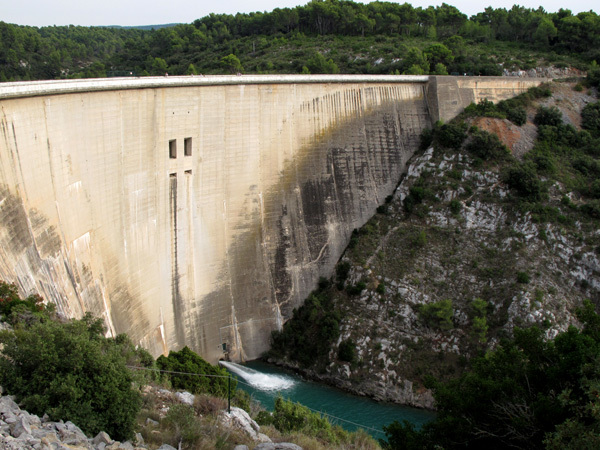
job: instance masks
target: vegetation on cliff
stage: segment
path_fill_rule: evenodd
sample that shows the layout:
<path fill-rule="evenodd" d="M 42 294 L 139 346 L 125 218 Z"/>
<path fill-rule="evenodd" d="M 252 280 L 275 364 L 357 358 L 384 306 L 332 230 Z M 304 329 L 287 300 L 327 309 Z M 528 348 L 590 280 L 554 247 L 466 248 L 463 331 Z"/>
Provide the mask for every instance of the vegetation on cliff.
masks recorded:
<path fill-rule="evenodd" d="M 22 404 L 25 409 L 40 416 L 47 413 L 51 420 L 72 420 L 87 434 L 96 434 L 102 430 L 119 439 L 126 439 L 132 436 L 136 417 L 141 405 L 141 396 L 138 389 L 132 387 L 135 377 L 126 366 L 131 364 L 143 366 L 152 365 L 153 359 L 147 352 L 135 348 L 126 335 L 120 335 L 113 339 L 105 338 L 102 322 L 87 315 L 83 319 L 64 322 L 53 319 L 41 302 L 17 299 L 15 286 L 1 283 L 3 315 L 10 310 L 14 331 L 0 331 L 0 384 Z"/>
<path fill-rule="evenodd" d="M 574 449 L 597 448 L 600 444 L 600 368 L 598 361 L 600 354 L 600 318 L 591 302 L 587 301 L 577 314 L 583 325 L 581 330 L 571 326 L 552 340 L 545 339 L 543 330 L 537 327 L 526 329 L 515 329 L 514 338 L 502 340 L 494 351 L 479 355 L 470 361 L 467 371 L 460 377 L 445 383 L 432 382 L 438 413 L 436 420 L 427 424 L 419 432 L 409 423 L 394 423 L 386 428 L 387 441 L 382 441 L 383 448 L 394 449 L 472 448 Z"/>
<path fill-rule="evenodd" d="M 484 100 L 467 108 L 464 113 L 449 123 L 439 123 L 423 134 L 422 151 L 416 154 L 396 193 L 361 230 L 356 230 L 326 293 L 339 320 L 339 336 L 307 365 L 276 346 L 270 357 L 301 367 L 336 385 L 379 398 L 428 407 L 438 407 L 441 419 L 421 434 L 406 424 L 389 427 L 390 448 L 424 448 L 424 443 L 452 448 L 467 446 L 501 448 L 508 446 L 562 448 L 595 447 L 598 423 L 596 399 L 598 345 L 596 305 L 600 299 L 600 256 L 598 184 L 600 162 L 599 107 L 592 75 L 587 82 L 553 83 L 496 105 Z M 284 328 L 299 330 L 303 315 L 296 315 Z M 428 400 L 426 388 L 432 389 L 435 397 Z M 585 324 L 581 331 L 571 326 Z"/>
<path fill-rule="evenodd" d="M 485 75 L 500 75 L 504 69 L 511 71 L 528 70 L 539 65 L 563 67 L 573 64 L 585 68 L 595 60 L 600 60 L 600 17 L 592 11 L 573 15 L 567 8 L 554 13 L 514 6 L 509 9 L 488 7 L 483 11 L 469 18 L 454 7 L 446 4 L 424 8 L 390 2 L 373 2 L 366 4 L 345 0 L 315 0 L 294 8 L 277 8 L 271 12 L 229 15 L 212 14 L 191 23 L 156 29 L 65 26 L 40 28 L 0 23 L 0 81 L 42 79 L 166 74 L 227 73 L 244 69 L 248 73 L 396 73 L 419 74 L 471 73 Z"/>

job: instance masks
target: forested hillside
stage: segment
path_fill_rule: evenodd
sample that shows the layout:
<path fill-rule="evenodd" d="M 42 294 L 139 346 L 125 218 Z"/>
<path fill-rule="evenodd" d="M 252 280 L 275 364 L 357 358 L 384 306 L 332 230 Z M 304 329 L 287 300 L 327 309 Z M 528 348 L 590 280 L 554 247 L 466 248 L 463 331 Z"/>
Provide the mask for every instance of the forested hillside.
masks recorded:
<path fill-rule="evenodd" d="M 146 75 L 243 72 L 250 73 L 369 73 L 377 74 L 468 73 L 499 76 L 505 70 L 526 70 L 539 65 L 574 66 L 584 69 L 593 61 L 600 59 L 600 17 L 592 11 L 574 15 L 567 9 L 554 13 L 514 6 L 510 10 L 489 8 L 469 18 L 454 7 L 446 5 L 424 8 L 389 2 L 356 3 L 349 0 L 313 0 L 302 7 L 277 9 L 271 12 L 229 15 L 210 14 L 191 23 L 153 29 L 69 26 L 36 28 L 0 22 L 0 81 L 115 76 L 127 74 Z"/>

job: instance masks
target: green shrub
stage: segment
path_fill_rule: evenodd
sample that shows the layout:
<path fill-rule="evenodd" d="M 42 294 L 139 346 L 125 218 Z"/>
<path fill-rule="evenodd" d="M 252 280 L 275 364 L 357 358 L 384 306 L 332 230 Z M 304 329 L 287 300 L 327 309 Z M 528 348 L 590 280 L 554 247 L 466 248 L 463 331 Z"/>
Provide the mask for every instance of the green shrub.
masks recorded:
<path fill-rule="evenodd" d="M 454 149 L 459 149 L 466 138 L 467 125 L 463 122 L 458 123 L 452 123 L 444 124 L 435 128 L 434 133 L 435 141 L 441 146 Z"/>
<path fill-rule="evenodd" d="M 44 305 L 42 297 L 36 294 L 31 295 L 24 299 L 21 299 L 18 294 L 18 289 L 16 285 L 0 281 L 0 317 L 14 325 L 19 322 L 26 322 L 30 324 L 34 321 L 41 321 L 44 317 L 49 318 L 54 315 L 55 308 L 54 304 Z"/>
<path fill-rule="evenodd" d="M 421 306 L 418 311 L 420 319 L 428 326 L 432 328 L 437 328 L 443 330 L 449 330 L 453 328 L 453 320 L 452 320 L 454 312 L 452 302 L 451 300 L 447 299 L 436 302 L 427 304 Z"/>
<path fill-rule="evenodd" d="M 339 437 L 347 438 L 347 433 L 342 430 L 338 427 L 333 427 L 329 421 L 318 413 L 313 412 L 303 405 L 278 397 L 275 401 L 275 405 L 272 417 L 273 426 L 282 433 L 288 433 L 301 431 L 302 433 L 322 439 L 333 445 L 340 441 Z"/>
<path fill-rule="evenodd" d="M 592 65 L 588 71 L 586 79 L 588 84 L 591 86 L 594 86 L 600 88 L 600 66 L 597 65 L 595 61 L 594 61 Z"/>
<path fill-rule="evenodd" d="M 517 283 L 524 284 L 528 284 L 530 281 L 530 277 L 528 273 L 526 272 L 519 271 L 518 273 L 517 271 L 516 277 Z"/>
<path fill-rule="evenodd" d="M 408 213 L 410 213 L 414 211 L 415 206 L 421 204 L 423 200 L 428 199 L 432 200 L 435 199 L 435 196 L 431 190 L 423 186 L 422 183 L 424 182 L 421 178 L 416 185 L 410 187 L 408 195 L 404 198 L 403 203 L 404 210 Z"/>
<path fill-rule="evenodd" d="M 366 288 L 366 284 L 364 281 L 360 281 L 355 285 L 349 286 L 346 290 L 349 296 L 356 296 L 361 294 L 364 289 Z"/>
<path fill-rule="evenodd" d="M 480 343 L 485 343 L 487 339 L 487 334 L 489 327 L 487 323 L 487 317 L 475 317 L 472 319 L 471 336 Z"/>
<path fill-rule="evenodd" d="M 113 438 L 123 440 L 132 437 L 135 420 L 141 405 L 141 394 L 132 385 L 134 378 L 125 364 L 134 364 L 137 351 L 124 334 L 115 339 L 108 339 L 103 336 L 102 322 L 87 315 L 81 320 L 73 320 L 63 324 L 50 320 L 19 327 L 13 332 L 0 332 L 0 343 L 3 347 L 0 359 L 0 382 L 9 394 L 15 395 L 22 407 L 31 413 L 41 416 L 46 413 L 54 421 L 69 420 L 75 423 L 89 436 L 105 430 Z"/>
<path fill-rule="evenodd" d="M 542 125 L 556 126 L 561 125 L 563 121 L 561 112 L 558 108 L 554 106 L 550 107 L 540 106 L 538 109 L 534 119 L 534 123 L 539 126 Z"/>
<path fill-rule="evenodd" d="M 353 340 L 349 339 L 344 339 L 340 344 L 338 348 L 338 359 L 345 362 L 354 363 L 357 357 L 356 346 Z"/>
<path fill-rule="evenodd" d="M 342 282 L 346 280 L 348 276 L 351 266 L 350 262 L 346 261 L 344 261 L 339 263 L 336 267 L 336 276 L 337 280 Z"/>
<path fill-rule="evenodd" d="M 555 158 L 551 152 L 541 148 L 542 147 L 538 146 L 528 153 L 526 157 L 534 162 L 536 167 L 537 171 L 550 175 L 554 174 L 556 170 Z"/>
<path fill-rule="evenodd" d="M 421 132 L 420 139 L 420 145 L 419 147 L 421 150 L 425 150 L 429 148 L 433 142 L 434 134 L 433 130 L 428 128 L 426 128 Z"/>
<path fill-rule="evenodd" d="M 600 201 L 596 200 L 592 200 L 580 206 L 581 211 L 586 214 L 590 217 L 596 219 L 600 219 Z"/>
<path fill-rule="evenodd" d="M 587 130 L 594 136 L 600 136 L 600 102 L 587 104 L 584 108 L 581 113 L 582 122 L 581 127 Z"/>
<path fill-rule="evenodd" d="M 538 201 L 541 199 L 543 191 L 541 181 L 536 172 L 535 168 L 531 162 L 526 162 L 508 168 L 504 171 L 503 176 L 504 182 L 520 196 L 531 200 Z"/>
<path fill-rule="evenodd" d="M 159 369 L 171 372 L 181 372 L 167 374 L 172 386 L 176 389 L 186 390 L 192 393 L 206 393 L 218 396 L 227 396 L 229 387 L 229 374 L 224 368 L 212 365 L 207 362 L 201 357 L 186 346 L 179 351 L 170 351 L 168 357 L 161 355 L 156 362 Z M 233 392 L 236 389 L 237 381 L 232 378 L 230 387 Z M 183 373 L 192 375 L 185 375 Z"/>
<path fill-rule="evenodd" d="M 473 133 L 470 141 L 466 147 L 468 151 L 476 156 L 485 160 L 496 160 L 504 158 L 510 155 L 510 153 L 506 146 L 501 142 L 497 135 L 488 132 L 483 130 L 478 130 Z"/>
<path fill-rule="evenodd" d="M 407 448 L 411 449 L 462 448 L 466 442 L 469 448 L 593 449 L 598 447 L 600 428 L 596 409 L 600 371 L 597 361 L 600 350 L 600 317 L 596 314 L 594 305 L 588 300 L 576 314 L 583 326 L 582 330 L 570 327 L 552 340 L 547 339 L 543 330 L 536 327 L 524 330 L 516 328 L 512 339 L 502 339 L 494 350 L 473 358 L 462 376 L 447 382 L 431 382 L 437 409 L 436 419 L 418 430 L 396 423 L 385 428 L 389 444 L 383 443 L 385 449 Z"/>
<path fill-rule="evenodd" d="M 169 409 L 162 423 L 164 425 L 173 431 L 174 436 L 174 441 L 178 443 L 182 443 L 193 448 L 194 444 L 198 442 L 202 436 L 202 430 L 200 426 L 200 422 L 196 416 L 193 406 L 182 404 L 173 404 Z"/>
<path fill-rule="evenodd" d="M 478 104 L 472 103 L 465 108 L 464 111 L 465 115 L 472 117 L 477 116 L 492 117 L 501 118 L 505 118 L 505 115 L 498 109 L 497 105 L 490 101 L 485 98 L 480 100 Z"/>
<path fill-rule="evenodd" d="M 509 108 L 506 112 L 506 116 L 508 120 L 519 126 L 524 125 L 527 121 L 527 114 L 525 108 L 521 107 L 516 107 L 514 108 Z"/>

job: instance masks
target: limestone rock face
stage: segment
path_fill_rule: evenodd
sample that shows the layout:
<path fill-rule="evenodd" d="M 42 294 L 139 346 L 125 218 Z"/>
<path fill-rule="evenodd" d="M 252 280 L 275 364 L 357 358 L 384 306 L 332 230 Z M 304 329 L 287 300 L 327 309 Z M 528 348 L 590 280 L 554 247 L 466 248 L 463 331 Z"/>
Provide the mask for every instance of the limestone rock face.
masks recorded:
<path fill-rule="evenodd" d="M 503 98 L 528 88 L 527 81 L 494 80 L 460 80 L 460 99 L 452 99 L 453 86 L 445 82 L 446 94 L 433 97 L 426 77 L 407 78 L 347 77 L 331 78 L 225 78 L 149 80 L 84 81 L 3 85 L 0 95 L 2 110 L 0 121 L 0 278 L 17 283 L 22 294 L 38 293 L 69 317 L 81 317 L 87 310 L 104 319 L 111 334 L 125 333 L 156 355 L 187 345 L 213 363 L 222 356 L 224 347 L 232 360 L 256 358 L 268 347 L 270 332 L 281 325 L 314 287 L 320 276 L 328 276 L 346 245 L 353 229 L 363 225 L 395 187 L 418 142 L 422 128 L 431 126 L 432 110 L 443 106 L 445 116 L 463 101 L 488 96 Z"/>

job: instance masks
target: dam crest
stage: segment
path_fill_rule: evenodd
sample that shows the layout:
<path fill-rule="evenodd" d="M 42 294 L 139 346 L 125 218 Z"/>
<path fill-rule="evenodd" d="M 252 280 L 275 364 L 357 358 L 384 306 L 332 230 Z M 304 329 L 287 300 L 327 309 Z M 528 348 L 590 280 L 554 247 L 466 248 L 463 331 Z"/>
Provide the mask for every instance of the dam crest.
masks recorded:
<path fill-rule="evenodd" d="M 187 345 L 214 364 L 226 349 L 233 362 L 255 358 L 268 348 L 271 330 L 278 329 L 315 286 L 320 276 L 329 276 L 355 228 L 362 226 L 395 188 L 411 156 L 418 147 L 420 132 L 438 120 L 450 120 L 472 101 L 507 99 L 547 80 L 498 77 L 363 76 L 355 75 L 236 75 L 230 76 L 159 77 L 0 83 L 0 279 L 16 283 L 23 295 L 38 293 L 68 317 L 81 317 L 87 310 L 104 319 L 109 334 L 125 333 L 155 355 Z"/>

